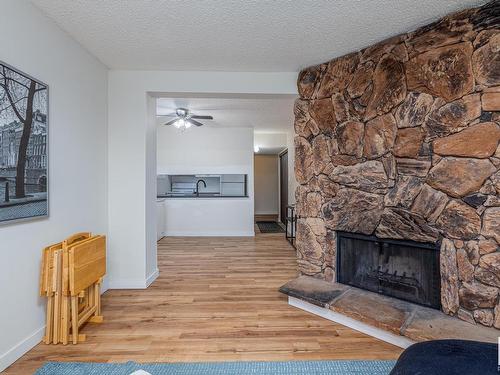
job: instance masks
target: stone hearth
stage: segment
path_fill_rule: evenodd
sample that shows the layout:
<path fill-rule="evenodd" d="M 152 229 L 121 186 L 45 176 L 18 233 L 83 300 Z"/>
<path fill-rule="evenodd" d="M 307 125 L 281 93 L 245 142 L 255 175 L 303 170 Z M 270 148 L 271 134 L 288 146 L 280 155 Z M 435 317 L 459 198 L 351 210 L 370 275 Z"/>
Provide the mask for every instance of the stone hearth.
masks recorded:
<path fill-rule="evenodd" d="M 336 281 L 336 230 L 388 238 L 441 244 L 441 301 L 443 312 L 471 323 L 500 328 L 500 196 L 500 2 L 496 1 L 482 7 L 459 12 L 408 34 L 397 36 L 365 49 L 304 70 L 299 74 L 298 87 L 300 97 L 295 103 L 295 173 L 299 186 L 296 191 L 297 211 L 297 254 L 300 273 L 331 282 Z"/>
<path fill-rule="evenodd" d="M 391 333 L 395 335 L 403 336 L 412 341 L 416 342 L 439 339 L 464 339 L 496 343 L 498 338 L 497 331 L 480 326 L 474 326 L 465 322 L 445 315 L 434 309 L 428 308 L 363 290 L 336 283 L 326 282 L 313 277 L 301 276 L 291 281 L 280 288 L 281 292 L 291 297 L 299 299 L 320 307 L 343 315 L 365 324 Z"/>

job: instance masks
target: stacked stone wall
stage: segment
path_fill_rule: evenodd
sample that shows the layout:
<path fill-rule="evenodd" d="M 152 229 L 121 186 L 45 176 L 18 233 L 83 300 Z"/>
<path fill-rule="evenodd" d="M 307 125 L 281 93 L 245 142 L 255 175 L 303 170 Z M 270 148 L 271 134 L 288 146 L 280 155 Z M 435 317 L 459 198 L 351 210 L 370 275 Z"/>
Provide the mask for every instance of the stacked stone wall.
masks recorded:
<path fill-rule="evenodd" d="M 298 220 L 297 244 L 300 273 L 332 281 L 335 277 L 336 230 L 375 235 L 381 237 L 441 244 L 442 309 L 446 313 L 476 323 L 500 328 L 499 290 L 500 286 L 500 147 L 500 2 L 494 1 L 484 6 L 454 14 L 413 32 L 395 37 L 365 49 L 301 71 L 298 80 L 299 98 L 295 105 L 295 173 L 299 186 L 296 192 Z"/>

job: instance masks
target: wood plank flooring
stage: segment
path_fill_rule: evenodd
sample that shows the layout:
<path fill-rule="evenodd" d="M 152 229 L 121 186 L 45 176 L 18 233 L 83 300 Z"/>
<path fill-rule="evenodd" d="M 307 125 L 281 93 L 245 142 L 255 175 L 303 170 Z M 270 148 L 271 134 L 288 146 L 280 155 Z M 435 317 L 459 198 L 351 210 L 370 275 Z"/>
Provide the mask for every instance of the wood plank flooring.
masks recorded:
<path fill-rule="evenodd" d="M 87 341 L 81 344 L 64 346 L 39 344 L 6 370 L 5 374 L 31 374 L 46 361 L 79 361 L 120 362 L 132 360 L 142 362 L 255 361 L 350 359 L 396 359 L 401 352 L 399 348 L 289 306 L 286 297 L 278 292 L 278 288 L 296 275 L 295 251 L 284 239 L 283 234 L 257 234 L 256 238 L 165 238 L 160 241 L 158 249 L 160 276 L 147 290 L 110 290 L 103 295 L 103 313 L 105 321 L 102 325 L 88 324 L 81 332 L 87 334 Z"/>

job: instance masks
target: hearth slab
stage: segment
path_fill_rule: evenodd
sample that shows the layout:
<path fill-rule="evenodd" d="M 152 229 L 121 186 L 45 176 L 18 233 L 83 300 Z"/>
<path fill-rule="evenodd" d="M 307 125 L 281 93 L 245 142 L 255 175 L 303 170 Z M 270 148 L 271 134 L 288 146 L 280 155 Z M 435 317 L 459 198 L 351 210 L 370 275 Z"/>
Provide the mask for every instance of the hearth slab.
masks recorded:
<path fill-rule="evenodd" d="M 344 324 L 338 317 L 344 316 L 348 322 L 356 321 L 364 327 L 373 327 L 373 330 L 384 331 L 389 335 L 400 336 L 409 342 L 415 342 L 439 339 L 456 339 L 471 340 L 496 343 L 500 334 L 499 330 L 469 323 L 447 315 L 440 311 L 356 288 L 337 283 L 328 282 L 307 276 L 301 276 L 280 287 L 281 292 L 294 299 L 303 301 L 318 306 L 318 310 L 310 309 L 306 310 L 331 320 Z M 370 329 L 358 329 L 363 332 L 399 346 L 393 339 L 385 340 L 383 335 L 370 333 Z M 352 328 L 357 329 L 356 324 L 346 324 Z M 335 318 L 331 319 L 330 314 L 337 314 Z M 303 307 L 293 304 L 298 307 Z"/>
<path fill-rule="evenodd" d="M 399 334 L 392 333 L 389 331 L 375 327 L 351 318 L 345 315 L 333 311 L 327 308 L 318 306 L 297 298 L 289 296 L 288 299 L 288 303 L 292 306 L 308 312 L 357 331 L 399 347 L 405 349 L 415 343 L 415 341 L 411 340 L 406 337 Z"/>
<path fill-rule="evenodd" d="M 279 289 L 280 292 L 292 297 L 300 299 L 321 307 L 326 307 L 333 301 L 349 289 L 349 287 L 341 284 L 327 282 L 316 278 L 305 276 L 301 276 L 288 282 Z"/>
<path fill-rule="evenodd" d="M 367 324 L 399 334 L 405 323 L 416 308 L 417 305 L 392 298 L 383 296 L 356 288 L 352 288 L 337 299 L 329 306 L 330 310 L 340 313 Z"/>
<path fill-rule="evenodd" d="M 439 311 L 418 306 L 413 315 L 407 323 L 405 328 L 402 333 L 407 337 L 415 341 L 423 341 L 439 339 L 461 339 L 496 343 L 500 335 L 500 331 L 493 328 L 488 328 L 484 326 L 472 324 L 466 322 L 449 316 Z"/>

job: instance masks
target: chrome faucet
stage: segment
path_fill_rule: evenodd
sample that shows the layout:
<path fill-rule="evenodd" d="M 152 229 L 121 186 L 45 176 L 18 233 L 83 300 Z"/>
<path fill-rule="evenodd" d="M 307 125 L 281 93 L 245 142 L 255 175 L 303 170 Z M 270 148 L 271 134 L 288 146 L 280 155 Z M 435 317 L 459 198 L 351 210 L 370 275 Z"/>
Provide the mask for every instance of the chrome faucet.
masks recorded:
<path fill-rule="evenodd" d="M 202 182 L 205 188 L 207 187 L 206 182 L 203 180 L 201 179 L 197 181 L 196 186 L 196 192 L 195 190 L 196 196 L 200 197 L 199 196 L 199 183 Z"/>

